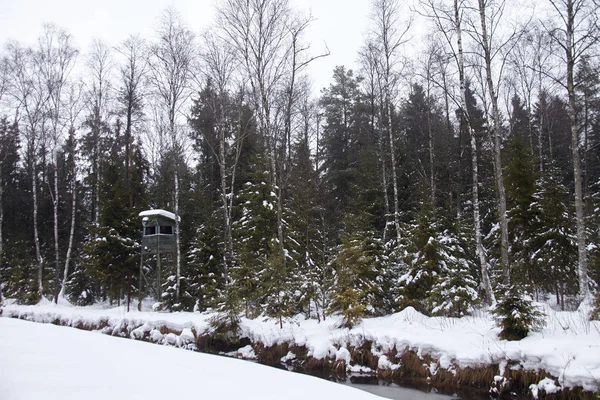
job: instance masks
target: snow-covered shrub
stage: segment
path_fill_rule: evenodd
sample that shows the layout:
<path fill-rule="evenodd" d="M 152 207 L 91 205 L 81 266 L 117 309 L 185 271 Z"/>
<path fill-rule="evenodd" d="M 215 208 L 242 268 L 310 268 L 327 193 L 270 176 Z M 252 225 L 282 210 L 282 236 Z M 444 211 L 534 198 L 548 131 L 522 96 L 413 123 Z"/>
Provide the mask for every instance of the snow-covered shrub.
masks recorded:
<path fill-rule="evenodd" d="M 545 314 L 539 310 L 528 295 L 520 292 L 516 286 L 511 286 L 506 293 L 498 302 L 492 310 L 494 316 L 498 327 L 502 328 L 499 337 L 506 340 L 520 340 L 526 337 L 529 332 L 540 330 L 545 325 Z"/>

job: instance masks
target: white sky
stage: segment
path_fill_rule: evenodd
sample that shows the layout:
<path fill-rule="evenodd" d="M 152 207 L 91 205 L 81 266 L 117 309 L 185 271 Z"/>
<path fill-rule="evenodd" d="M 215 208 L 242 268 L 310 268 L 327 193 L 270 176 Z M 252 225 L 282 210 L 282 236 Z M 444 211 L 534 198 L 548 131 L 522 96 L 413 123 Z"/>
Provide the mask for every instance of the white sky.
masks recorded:
<path fill-rule="evenodd" d="M 78 0 L 4 0 L 0 16 L 0 42 L 3 46 L 8 39 L 15 39 L 24 44 L 33 44 L 42 30 L 42 23 L 51 22 L 66 29 L 73 37 L 74 43 L 81 52 L 85 53 L 92 39 L 99 38 L 111 45 L 116 46 L 130 34 L 139 34 L 146 38 L 151 38 L 159 15 L 167 7 L 172 5 L 180 11 L 189 27 L 198 34 L 211 23 L 214 12 L 215 0 L 104 0 L 100 1 Z M 314 55 L 324 51 L 326 42 L 331 52 L 329 57 L 315 61 L 309 72 L 314 82 L 315 92 L 329 84 L 333 69 L 337 65 L 344 65 L 349 68 L 356 69 L 355 63 L 357 51 L 363 41 L 368 25 L 370 0 L 291 0 L 298 10 L 306 13 L 311 12 L 316 21 L 311 24 L 307 37 Z"/>

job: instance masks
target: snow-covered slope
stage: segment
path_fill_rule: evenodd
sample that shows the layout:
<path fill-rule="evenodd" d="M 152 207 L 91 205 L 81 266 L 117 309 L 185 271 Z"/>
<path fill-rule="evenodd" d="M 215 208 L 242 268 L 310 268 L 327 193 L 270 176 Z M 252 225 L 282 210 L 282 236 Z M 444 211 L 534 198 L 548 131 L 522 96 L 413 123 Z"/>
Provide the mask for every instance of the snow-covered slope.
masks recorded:
<path fill-rule="evenodd" d="M 498 374 L 502 376 L 503 368 L 524 368 L 530 370 L 544 370 L 556 377 L 562 387 L 580 386 L 589 391 L 600 391 L 600 323 L 588 320 L 587 311 L 557 312 L 546 306 L 547 324 L 541 332 L 532 333 L 522 341 L 512 342 L 497 339 L 499 330 L 488 313 L 482 312 L 474 316 L 456 318 L 427 317 L 410 308 L 386 317 L 367 319 L 351 330 L 335 328 L 338 318 L 331 318 L 321 323 L 299 317 L 287 321 L 281 330 L 277 321 L 268 318 L 242 319 L 242 334 L 254 343 L 261 342 L 266 346 L 284 343 L 290 343 L 306 347 L 311 357 L 349 360 L 348 346 L 360 346 L 366 341 L 372 342 L 372 352 L 379 357 L 379 368 L 396 368 L 399 360 L 389 359 L 384 355 L 394 348 L 400 353 L 407 349 L 414 350 L 418 355 L 430 354 L 437 362 L 430 367 L 431 372 L 441 368 L 451 369 L 496 364 L 500 366 Z M 187 313 L 125 312 L 124 307 L 112 308 L 84 308 L 49 304 L 33 306 L 12 305 L 4 306 L 4 316 L 18 316 L 41 322 L 60 320 L 69 325 L 85 324 L 106 325 L 106 330 L 128 327 L 132 337 L 151 334 L 155 342 L 185 347 L 190 343 L 191 330 L 200 335 L 209 329 L 210 314 Z M 182 334 L 161 334 L 157 328 L 164 325 Z M 244 348 L 240 353 L 252 357 L 252 351 Z M 359 370 L 360 366 L 346 364 L 350 370 Z"/>
<path fill-rule="evenodd" d="M 305 375 L 295 374 L 249 362 L 229 358 L 191 352 L 62 327 L 51 325 L 38 324 L 14 319 L 0 318 L 0 399 L 7 400 L 45 399 L 50 400 L 104 400 L 109 399 L 146 400 L 199 398 L 204 399 L 296 399 L 300 400 L 317 399 L 374 400 L 380 397 L 352 388 Z"/>

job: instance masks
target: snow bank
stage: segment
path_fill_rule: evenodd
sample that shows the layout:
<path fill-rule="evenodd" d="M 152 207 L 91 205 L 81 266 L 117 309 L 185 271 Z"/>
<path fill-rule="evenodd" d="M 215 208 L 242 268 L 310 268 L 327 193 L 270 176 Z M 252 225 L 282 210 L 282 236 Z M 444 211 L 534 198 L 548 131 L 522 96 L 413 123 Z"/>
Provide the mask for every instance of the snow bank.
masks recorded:
<path fill-rule="evenodd" d="M 447 369 L 500 365 L 505 369 L 543 370 L 556 377 L 561 387 L 581 387 L 590 391 L 600 391 L 600 323 L 596 321 L 589 322 L 586 311 L 558 312 L 546 307 L 547 325 L 541 332 L 533 333 L 521 341 L 511 342 L 498 339 L 499 329 L 495 327 L 493 319 L 487 312 L 461 318 L 427 317 L 410 307 L 401 312 L 384 317 L 367 319 L 351 330 L 335 328 L 340 318 L 331 317 L 321 323 L 300 317 L 285 321 L 283 328 L 279 329 L 279 321 L 263 317 L 251 320 L 243 318 L 241 322 L 242 336 L 254 343 L 262 342 L 266 347 L 287 343 L 306 347 L 308 355 L 316 358 L 348 361 L 350 346 L 359 347 L 370 341 L 372 354 L 379 359 L 378 366 L 382 369 L 395 369 L 400 361 L 386 356 L 393 348 L 400 354 L 407 350 L 415 351 L 419 356 L 429 355 L 435 362 L 427 367 L 432 374 L 440 368 Z M 4 315 L 23 318 L 40 322 L 69 321 L 71 325 L 104 322 L 107 327 L 129 327 L 132 337 L 137 338 L 150 334 L 155 335 L 159 343 L 182 347 L 189 346 L 192 336 L 209 333 L 209 321 L 212 314 L 185 313 L 125 312 L 124 308 L 86 308 L 49 304 L 26 306 L 10 304 L 4 307 Z M 162 335 L 156 330 L 163 325 L 176 333 L 175 337 Z M 237 352 L 250 358 L 255 356 L 248 348 Z M 346 362 L 348 370 L 366 369 Z"/>
<path fill-rule="evenodd" d="M 342 398 L 346 400 L 365 400 L 381 398 L 363 391 L 301 374 L 295 374 L 249 362 L 222 357 L 177 350 L 138 341 L 124 340 L 63 327 L 31 323 L 14 319 L 0 318 L 0 351 L 3 369 L 0 379 L 0 399 L 7 400 L 38 399 L 56 400 L 85 399 L 89 400 L 124 399 L 138 400 L 183 399 L 193 397 L 208 399 L 277 399 L 304 400 L 308 398 Z"/>

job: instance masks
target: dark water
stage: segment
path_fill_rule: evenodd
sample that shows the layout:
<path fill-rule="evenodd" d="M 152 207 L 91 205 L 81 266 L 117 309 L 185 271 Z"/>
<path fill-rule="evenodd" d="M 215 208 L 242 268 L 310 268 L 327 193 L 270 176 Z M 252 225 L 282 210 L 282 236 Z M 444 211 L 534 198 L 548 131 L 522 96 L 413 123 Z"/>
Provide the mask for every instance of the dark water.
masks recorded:
<path fill-rule="evenodd" d="M 473 400 L 477 397 L 450 395 L 441 394 L 425 383 L 421 382 L 405 382 L 409 387 L 387 382 L 379 379 L 375 376 L 367 375 L 347 375 L 341 376 L 331 371 L 312 371 L 308 372 L 301 369 L 282 366 L 283 368 L 293 372 L 307 374 L 369 392 L 387 399 L 398 400 L 459 400 L 464 399 Z M 415 387 L 421 388 L 422 390 L 416 389 Z"/>
<path fill-rule="evenodd" d="M 460 399 L 459 397 L 455 396 L 442 395 L 433 391 L 427 393 L 419 390 L 403 387 L 393 384 L 385 385 L 387 384 L 369 384 L 353 383 L 349 381 L 339 383 L 369 392 L 388 399 L 399 400 L 445 400 Z"/>

